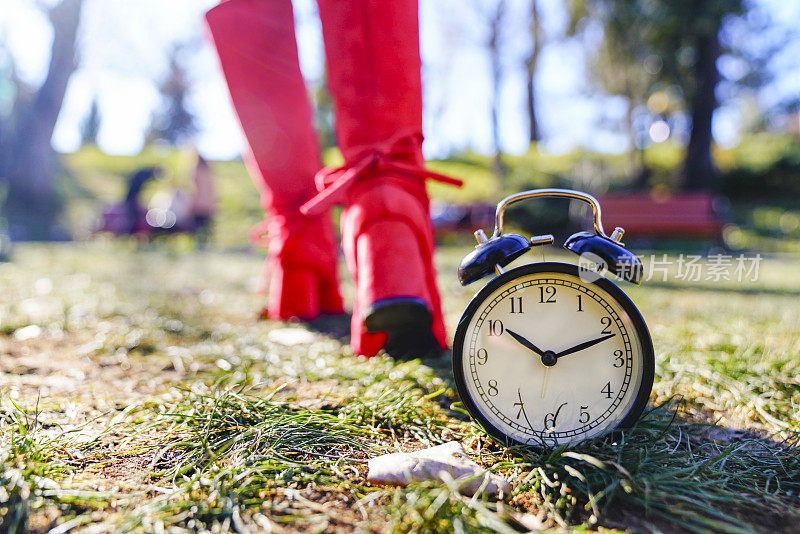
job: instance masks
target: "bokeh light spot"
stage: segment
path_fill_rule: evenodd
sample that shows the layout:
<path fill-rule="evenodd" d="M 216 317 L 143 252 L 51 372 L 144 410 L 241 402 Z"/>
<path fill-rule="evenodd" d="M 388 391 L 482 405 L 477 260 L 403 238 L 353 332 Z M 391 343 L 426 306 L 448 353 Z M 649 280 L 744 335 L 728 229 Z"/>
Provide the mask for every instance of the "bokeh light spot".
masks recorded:
<path fill-rule="evenodd" d="M 670 134 L 670 127 L 664 120 L 660 120 L 653 123 L 650 128 L 649 131 L 650 138 L 655 142 L 658 143 L 665 141 L 669 138 Z"/>

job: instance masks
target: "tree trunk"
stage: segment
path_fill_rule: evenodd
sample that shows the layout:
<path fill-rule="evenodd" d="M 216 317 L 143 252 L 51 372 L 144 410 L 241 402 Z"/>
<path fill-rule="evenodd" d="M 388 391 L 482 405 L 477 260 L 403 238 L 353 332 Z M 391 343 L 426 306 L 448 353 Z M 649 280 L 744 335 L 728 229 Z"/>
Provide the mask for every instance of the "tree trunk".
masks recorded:
<path fill-rule="evenodd" d="M 636 102 L 631 85 L 630 80 L 626 80 L 626 84 L 625 95 L 627 99 L 627 105 L 626 112 L 623 124 L 630 143 L 629 160 L 630 171 L 633 178 L 631 188 L 635 191 L 643 191 L 648 188 L 651 175 L 650 171 L 646 164 L 644 147 L 637 144 L 636 133 L 633 122 L 633 118 Z"/>
<path fill-rule="evenodd" d="M 720 54 L 720 48 L 717 31 L 713 31 L 708 35 L 699 39 L 697 49 L 697 62 L 695 66 L 695 81 L 696 87 L 691 99 L 691 106 L 692 126 L 684 166 L 685 181 L 683 186 L 687 190 L 706 190 L 710 189 L 715 171 L 711 154 L 712 132 L 712 118 L 717 105 L 715 91 L 719 78 L 716 62 Z"/>
<path fill-rule="evenodd" d="M 500 143 L 499 108 L 500 102 L 500 87 L 502 76 L 501 54 L 500 45 L 503 18 L 505 9 L 505 0 L 499 0 L 490 23 L 490 35 L 487 43 L 491 67 L 492 94 L 491 107 L 491 118 L 492 138 L 495 150 L 494 167 L 495 174 L 502 177 L 505 173 L 505 167 L 502 160 L 502 153 Z"/>
<path fill-rule="evenodd" d="M 539 128 L 536 110 L 536 100 L 534 82 L 534 75 L 529 72 L 527 83 L 527 110 L 529 121 L 529 142 L 532 144 L 538 143 L 541 139 L 541 133 Z"/>
<path fill-rule="evenodd" d="M 531 20 L 529 28 L 531 40 L 531 50 L 525 62 L 526 66 L 527 82 L 527 111 L 529 122 L 529 142 L 533 144 L 541 141 L 541 135 L 537 118 L 536 107 L 535 82 L 537 66 L 542 44 L 541 28 L 538 11 L 537 0 L 531 0 Z"/>
<path fill-rule="evenodd" d="M 83 0 L 64 0 L 49 12 L 54 32 L 50 63 L 46 79 L 37 92 L 26 102 L 18 102 L 12 121 L 14 128 L 4 149 L 9 188 L 6 209 L 11 235 L 17 239 L 42 240 L 53 238 L 60 205 L 59 199 L 54 186 L 54 178 L 58 168 L 56 157 L 51 145 L 51 140 L 65 94 L 68 81 L 75 68 L 75 43 L 81 8 Z"/>

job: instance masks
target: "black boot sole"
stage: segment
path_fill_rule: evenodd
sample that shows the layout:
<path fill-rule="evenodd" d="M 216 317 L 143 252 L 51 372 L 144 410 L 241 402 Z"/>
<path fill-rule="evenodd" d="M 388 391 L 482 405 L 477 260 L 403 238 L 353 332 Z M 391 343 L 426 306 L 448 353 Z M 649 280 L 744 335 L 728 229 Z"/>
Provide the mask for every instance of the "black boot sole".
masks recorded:
<path fill-rule="evenodd" d="M 365 312 L 364 325 L 368 333 L 386 332 L 387 340 L 384 350 L 389 356 L 397 360 L 428 359 L 440 358 L 442 351 L 431 330 L 432 322 L 432 316 L 428 307 L 423 300 L 412 297 L 398 297 L 374 302 Z"/>

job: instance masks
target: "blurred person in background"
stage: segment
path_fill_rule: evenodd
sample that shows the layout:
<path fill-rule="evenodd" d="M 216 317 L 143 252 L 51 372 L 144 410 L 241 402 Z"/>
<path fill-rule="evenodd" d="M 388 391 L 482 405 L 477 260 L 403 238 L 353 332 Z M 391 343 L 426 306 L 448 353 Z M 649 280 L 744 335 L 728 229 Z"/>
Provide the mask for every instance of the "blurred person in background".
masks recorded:
<path fill-rule="evenodd" d="M 319 149 L 307 93 L 299 66 L 291 0 L 225 0 L 207 13 L 206 19 L 248 147 L 245 159 L 259 190 L 268 219 L 255 233 L 265 235 L 270 250 L 262 280 L 268 294 L 266 316 L 272 319 L 314 319 L 320 315 L 344 312 L 336 275 L 337 251 L 329 210 L 336 203 L 344 206 L 340 222 L 344 256 L 356 286 L 351 326 L 351 344 L 355 353 L 371 356 L 383 350 L 395 358 L 437 356 L 446 346 L 446 336 L 433 263 L 434 242 L 425 179 L 434 179 L 457 185 L 461 182 L 424 170 L 421 125 L 422 114 L 417 0 L 318 0 L 327 60 L 327 80 L 334 103 L 337 139 L 345 161 L 342 167 L 321 169 Z"/>
<path fill-rule="evenodd" d="M 164 171 L 158 166 L 142 167 L 127 176 L 127 192 L 122 204 L 124 208 L 124 227 L 121 229 L 124 234 L 132 234 L 142 231 L 146 229 L 145 216 L 146 211 L 140 201 L 140 196 L 146 184 L 152 180 L 159 178 Z"/>
<path fill-rule="evenodd" d="M 193 226 L 195 234 L 199 242 L 203 243 L 207 242 L 209 236 L 211 224 L 217 204 L 217 200 L 213 173 L 209 164 L 202 156 L 198 154 L 196 164 L 192 176 L 194 184 L 194 191 L 192 197 L 191 211 L 193 218 Z"/>

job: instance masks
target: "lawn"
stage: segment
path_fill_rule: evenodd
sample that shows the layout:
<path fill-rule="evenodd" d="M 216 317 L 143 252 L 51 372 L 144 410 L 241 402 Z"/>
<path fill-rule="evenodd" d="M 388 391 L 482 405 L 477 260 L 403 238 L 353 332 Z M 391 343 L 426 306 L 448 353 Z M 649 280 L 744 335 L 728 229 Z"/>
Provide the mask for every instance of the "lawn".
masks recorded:
<path fill-rule="evenodd" d="M 330 531 L 465 532 L 556 528 L 715 532 L 793 532 L 800 522 L 800 450 L 797 445 L 800 399 L 800 292 L 796 279 L 800 259 L 774 256 L 761 262 L 757 281 L 685 282 L 671 274 L 636 287 L 624 285 L 650 325 L 656 351 L 656 381 L 649 406 L 639 425 L 613 440 L 597 440 L 569 450 L 506 449 L 496 444 L 466 416 L 455 393 L 446 361 L 397 363 L 386 358 L 356 359 L 347 347 L 347 320 L 332 318 L 312 324 L 257 321 L 258 298 L 252 294 L 261 260 L 256 252 L 188 251 L 168 241 L 143 248 L 128 242 L 96 240 L 89 243 L 17 246 L 12 263 L 0 264 L 0 460 L 0 532 L 18 532 L 26 521 L 32 532 Z M 413 450 L 458 439 L 475 460 L 508 478 L 514 490 L 500 500 L 460 495 L 457 482 L 419 484 L 400 489 L 374 486 L 366 481 L 366 459 L 382 453 Z M 437 258 L 450 333 L 475 289 L 458 286 L 454 269 L 469 245 L 442 248 Z"/>

